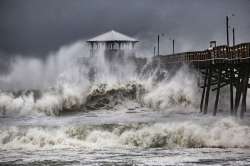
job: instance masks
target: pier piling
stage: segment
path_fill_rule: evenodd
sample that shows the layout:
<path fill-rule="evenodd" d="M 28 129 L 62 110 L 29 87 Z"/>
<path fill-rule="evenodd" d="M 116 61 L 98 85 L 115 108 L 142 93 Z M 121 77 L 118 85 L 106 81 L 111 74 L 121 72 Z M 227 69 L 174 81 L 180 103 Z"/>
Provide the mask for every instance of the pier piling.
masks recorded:
<path fill-rule="evenodd" d="M 209 99 L 210 95 L 210 91 L 215 91 L 215 99 L 214 106 L 213 115 L 216 115 L 218 110 L 221 90 L 223 88 L 228 88 L 229 96 L 230 97 L 228 101 L 230 107 L 229 113 L 236 116 L 240 106 L 240 116 L 242 119 L 247 109 L 247 91 L 250 86 L 248 82 L 250 74 L 250 43 L 242 43 L 231 47 L 227 45 L 220 46 L 216 46 L 211 49 L 202 51 L 188 52 L 171 54 L 166 56 L 160 55 L 153 58 L 168 68 L 183 64 L 183 63 L 193 67 L 200 72 L 203 84 L 199 87 L 203 89 L 202 90 L 200 104 L 200 112 L 204 114 L 208 114 Z"/>

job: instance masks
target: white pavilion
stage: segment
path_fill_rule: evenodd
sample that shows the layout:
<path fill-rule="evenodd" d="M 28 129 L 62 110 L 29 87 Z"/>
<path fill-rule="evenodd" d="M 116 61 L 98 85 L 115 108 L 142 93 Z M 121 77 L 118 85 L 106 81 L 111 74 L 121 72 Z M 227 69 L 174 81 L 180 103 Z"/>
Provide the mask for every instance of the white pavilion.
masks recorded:
<path fill-rule="evenodd" d="M 126 53 L 124 52 L 129 52 L 133 54 L 134 54 L 134 48 L 136 43 L 139 42 L 139 41 L 133 38 L 118 32 L 117 32 L 113 30 L 110 31 L 105 33 L 97 36 L 93 38 L 86 41 L 89 44 L 90 48 L 90 55 L 93 57 L 97 50 L 103 49 L 104 51 L 105 57 L 109 57 L 107 58 L 112 59 L 115 57 L 113 56 L 120 57 L 122 56 Z"/>

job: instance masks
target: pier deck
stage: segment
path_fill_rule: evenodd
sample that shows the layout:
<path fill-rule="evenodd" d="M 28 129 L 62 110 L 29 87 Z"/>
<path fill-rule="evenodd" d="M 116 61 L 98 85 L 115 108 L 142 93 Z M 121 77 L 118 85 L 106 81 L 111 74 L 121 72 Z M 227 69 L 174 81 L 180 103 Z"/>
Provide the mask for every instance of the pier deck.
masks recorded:
<path fill-rule="evenodd" d="M 200 111 L 206 114 L 208 111 L 209 96 L 211 91 L 216 91 L 215 101 L 214 102 L 213 115 L 216 115 L 217 113 L 218 106 L 220 94 L 220 89 L 227 86 L 229 87 L 230 97 L 229 101 L 231 114 L 237 116 L 239 107 L 240 105 L 240 117 L 243 118 L 246 108 L 247 91 L 250 87 L 249 83 L 250 71 L 250 43 L 243 43 L 230 47 L 225 45 L 219 46 L 209 49 L 202 51 L 186 52 L 173 54 L 169 55 L 160 55 L 154 57 L 154 62 L 159 63 L 161 67 L 166 68 L 172 68 L 170 67 L 183 64 L 187 64 L 197 69 L 201 74 L 201 79 L 200 88 L 202 88 L 202 92 L 200 106 Z"/>

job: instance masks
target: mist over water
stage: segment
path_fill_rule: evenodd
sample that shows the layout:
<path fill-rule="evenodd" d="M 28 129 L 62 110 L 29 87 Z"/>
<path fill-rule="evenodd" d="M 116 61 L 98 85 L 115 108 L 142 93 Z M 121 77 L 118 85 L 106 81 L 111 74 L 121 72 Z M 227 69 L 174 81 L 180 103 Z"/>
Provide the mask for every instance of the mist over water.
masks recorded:
<path fill-rule="evenodd" d="M 84 77 L 79 77 L 77 70 L 78 70 L 80 65 L 76 66 L 79 57 L 89 56 L 88 53 L 87 48 L 82 41 L 80 41 L 70 45 L 61 47 L 57 52 L 51 53 L 48 55 L 46 59 L 41 59 L 29 57 L 17 56 L 11 61 L 10 66 L 10 72 L 6 75 L 2 75 L 0 81 L 1 79 L 1 89 L 13 90 L 34 89 L 46 89 L 49 87 L 54 86 L 59 81 L 60 77 L 69 77 L 63 79 L 68 79 L 67 81 L 77 82 Z"/>
<path fill-rule="evenodd" d="M 16 58 L 11 64 L 9 73 L 0 77 L 0 161 L 9 163 L 19 158 L 21 163 L 35 164 L 26 159 L 32 156 L 34 162 L 39 161 L 43 164 L 49 161 L 55 162 L 45 154 L 51 154 L 62 166 L 71 160 L 76 165 L 99 164 L 105 161 L 117 163 L 124 157 L 117 158 L 113 161 L 111 156 L 128 156 L 123 164 L 133 162 L 141 164 L 153 163 L 145 158 L 150 157 L 159 161 L 159 165 L 187 162 L 198 162 L 204 158 L 209 159 L 216 164 L 214 159 L 219 150 L 222 155 L 218 158 L 227 164 L 226 158 L 235 157 L 236 161 L 241 160 L 246 164 L 250 162 L 249 156 L 250 136 L 249 117 L 242 121 L 238 119 L 227 116 L 227 108 L 217 117 L 206 116 L 199 113 L 200 92 L 198 86 L 198 73 L 184 65 L 173 75 L 167 70 L 149 65 L 152 59 L 148 58 L 146 63 L 138 71 L 138 66 L 127 56 L 121 61 L 108 62 L 103 54 L 104 50 L 98 50 L 95 57 L 89 58 L 89 50 L 81 40 L 68 46 L 64 46 L 55 53 L 51 53 L 45 61 L 32 58 Z M 32 155 L 18 158 L 12 156 L 19 156 L 24 152 L 32 152 Z M 170 157 L 170 153 L 175 152 L 175 157 L 165 161 L 164 157 Z M 131 154 L 142 155 L 143 160 L 139 160 Z M 105 160 L 91 159 L 102 155 Z M 186 155 L 181 161 L 178 157 L 183 156 L 184 150 Z M 84 155 L 86 163 L 80 163 Z M 144 53 L 140 52 L 136 52 L 141 58 Z M 62 159 L 67 152 L 75 155 L 69 155 Z M 239 153 L 244 154 L 245 158 L 240 158 Z M 204 154 L 206 150 L 210 151 L 208 156 Z M 231 152 L 230 157 L 225 151 L 227 150 Z M 237 147 L 239 151 L 231 150 Z M 46 155 L 43 160 L 40 155 Z M 222 103 L 226 103 L 222 97 Z M 7 151 L 10 155 L 2 152 Z"/>
<path fill-rule="evenodd" d="M 195 84 L 195 76 L 184 71 L 188 67 L 183 67 L 173 78 L 168 79 L 168 72 L 158 68 L 152 69 L 146 73 L 138 72 L 135 64 L 130 60 L 125 58 L 125 62 L 121 63 L 110 63 L 105 60 L 104 54 L 104 50 L 101 49 L 97 52 L 95 57 L 89 58 L 89 49 L 81 41 L 68 46 L 64 46 L 57 52 L 48 56 L 48 58 L 44 61 L 37 59 L 27 59 L 17 58 L 11 65 L 11 70 L 9 74 L 1 77 L 2 92 L 0 96 L 0 104 L 3 114 L 8 115 L 17 113 L 24 114 L 40 113 L 42 112 L 48 115 L 55 115 L 62 111 L 75 107 L 79 109 L 85 104 L 88 96 L 98 95 L 98 93 L 104 93 L 101 95 L 114 95 L 112 94 L 104 94 L 112 91 L 122 91 L 116 93 L 125 93 L 131 89 L 128 88 L 133 88 L 135 94 L 131 96 L 142 104 L 155 108 L 165 108 L 180 104 L 188 105 L 195 104 L 191 102 L 195 92 L 192 92 L 194 88 L 190 88 L 189 84 Z M 165 73 L 164 77 L 161 81 L 157 81 L 159 73 Z M 94 69 L 94 82 L 89 76 Z M 186 85 L 180 84 L 180 80 L 184 78 Z"/>

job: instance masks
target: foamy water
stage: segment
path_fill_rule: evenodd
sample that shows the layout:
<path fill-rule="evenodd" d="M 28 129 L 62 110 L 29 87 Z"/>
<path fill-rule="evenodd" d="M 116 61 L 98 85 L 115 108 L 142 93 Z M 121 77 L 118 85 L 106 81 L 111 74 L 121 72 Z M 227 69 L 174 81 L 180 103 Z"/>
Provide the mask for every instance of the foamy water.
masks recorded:
<path fill-rule="evenodd" d="M 186 66 L 182 67 L 173 77 L 167 71 L 157 68 L 138 73 L 135 64 L 125 59 L 125 64 L 107 64 L 102 53 L 98 53 L 97 57 L 86 61 L 87 55 L 83 55 L 88 51 L 79 42 L 60 49 L 57 53 L 51 54 L 48 60 L 43 64 L 38 60 L 29 60 L 17 59 L 8 75 L 0 78 L 2 85 L 0 95 L 0 164 L 16 165 L 20 164 L 27 165 L 222 165 L 250 165 L 250 117 L 247 113 L 244 121 L 230 116 L 226 105 L 216 117 L 209 115 L 203 115 L 199 113 L 199 102 L 200 92 L 197 86 L 197 74 Z M 28 78 L 18 77 L 20 73 L 24 73 L 33 69 Z M 94 72 L 94 77 L 89 75 L 89 71 Z M 159 75 L 165 76 L 159 80 Z M 85 61 L 80 60 L 85 57 Z"/>

